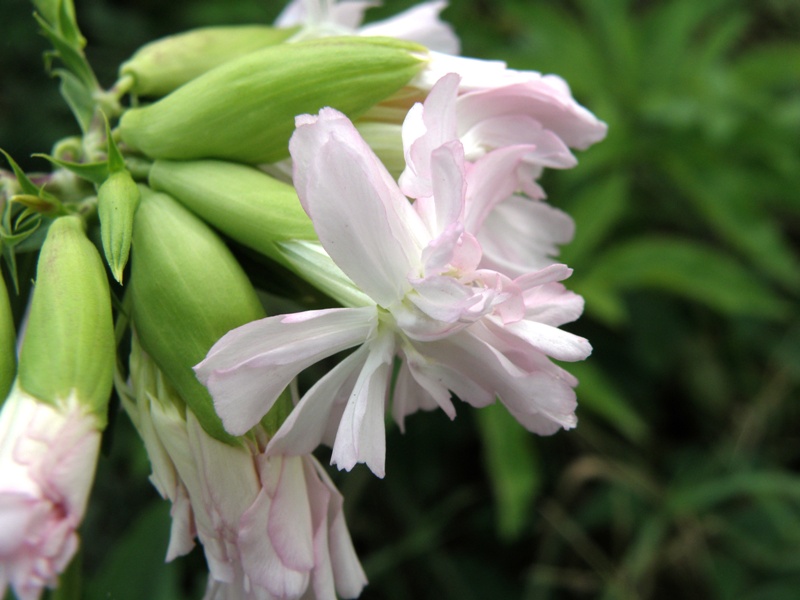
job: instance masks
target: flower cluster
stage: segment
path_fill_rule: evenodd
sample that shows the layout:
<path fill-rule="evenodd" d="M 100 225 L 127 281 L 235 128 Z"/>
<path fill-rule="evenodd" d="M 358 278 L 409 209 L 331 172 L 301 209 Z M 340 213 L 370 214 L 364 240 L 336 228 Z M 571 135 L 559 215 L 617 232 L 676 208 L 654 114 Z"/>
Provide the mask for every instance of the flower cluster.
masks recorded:
<path fill-rule="evenodd" d="M 581 361 L 591 353 L 590 342 L 561 328 L 581 315 L 584 300 L 563 285 L 572 271 L 556 257 L 575 232 L 570 216 L 548 204 L 539 180 L 544 170 L 575 167 L 574 153 L 603 139 L 607 126 L 574 100 L 566 82 L 556 76 L 508 69 L 504 63 L 459 57 L 459 39 L 439 17 L 445 2 L 426 2 L 384 22 L 361 25 L 369 1 L 294 0 L 271 27 L 209 28 L 172 36 L 144 46 L 120 68 L 120 79 L 110 91 L 100 89 L 84 56 L 71 4 L 64 11 L 41 16 L 45 31 L 68 60 L 70 103 L 86 135 L 56 145 L 55 172 L 32 181 L 9 159 L 15 172 L 0 189 L 3 222 L 19 225 L 6 239 L 23 240 L 41 225 L 48 231 L 41 250 L 28 326 L 19 355 L 5 286 L 0 291 L 0 397 L 8 397 L 0 414 L 0 596 L 9 585 L 23 600 L 36 600 L 45 587 L 54 587 L 78 547 L 77 530 L 86 506 L 113 384 L 153 463 L 151 482 L 172 505 L 173 524 L 166 559 L 173 560 L 202 544 L 210 576 L 205 598 L 261 600 L 357 598 L 367 581 L 345 522 L 342 496 L 312 454 L 321 443 L 332 447 L 331 462 L 346 471 L 363 462 L 378 477 L 386 476 L 386 414 L 404 430 L 407 415 L 438 408 L 455 419 L 457 399 L 479 409 L 499 401 L 525 429 L 545 436 L 576 426 L 576 379 L 554 361 Z M 339 305 L 269 316 L 251 280 L 269 260 L 331 297 Z M 294 380 L 307 368 L 344 351 L 344 358 L 299 394 Z M 114 326 L 107 276 L 91 238 L 100 239 L 110 274 L 126 292 Z M 259 255 L 245 270 L 219 232 Z"/>

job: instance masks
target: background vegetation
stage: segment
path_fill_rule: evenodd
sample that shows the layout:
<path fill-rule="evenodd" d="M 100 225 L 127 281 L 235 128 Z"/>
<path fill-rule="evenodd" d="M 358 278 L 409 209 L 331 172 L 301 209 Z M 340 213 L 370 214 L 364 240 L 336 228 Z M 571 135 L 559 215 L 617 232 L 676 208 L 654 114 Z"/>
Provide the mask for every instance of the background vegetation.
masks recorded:
<path fill-rule="evenodd" d="M 611 126 L 607 140 L 581 155 L 574 171 L 548 173 L 543 182 L 552 202 L 574 215 L 578 235 L 562 256 L 576 271 L 568 285 L 586 297 L 586 314 L 571 330 L 588 337 L 596 350 L 588 362 L 568 367 L 579 377 L 579 429 L 542 439 L 527 434 L 503 411 L 462 408 L 453 424 L 441 413 L 412 416 L 405 435 L 390 430 L 386 480 L 380 481 L 363 468 L 336 479 L 345 496 L 351 530 L 371 582 L 363 599 L 687 599 L 795 600 L 800 592 L 800 311 L 800 3 L 796 0 L 456 0 L 444 14 L 462 37 L 465 55 L 505 59 L 514 67 L 562 74 L 578 99 Z M 149 464 L 124 415 L 117 416 L 110 431 L 82 541 L 83 596 L 90 599 L 200 598 L 205 568 L 201 552 L 164 567 L 169 511 L 148 484 Z M 6 0 L 1 56 L 0 144 L 27 169 L 47 169 L 29 155 L 78 130 L 40 62 L 46 42 L 37 35 L 28 1 Z M 146 40 L 198 25 L 273 20 L 282 4 L 260 0 L 77 0 L 80 23 L 89 41 L 88 54 L 104 85 L 112 84 L 116 66 Z M 378 19 L 410 4 L 392 0 L 369 15 Z"/>

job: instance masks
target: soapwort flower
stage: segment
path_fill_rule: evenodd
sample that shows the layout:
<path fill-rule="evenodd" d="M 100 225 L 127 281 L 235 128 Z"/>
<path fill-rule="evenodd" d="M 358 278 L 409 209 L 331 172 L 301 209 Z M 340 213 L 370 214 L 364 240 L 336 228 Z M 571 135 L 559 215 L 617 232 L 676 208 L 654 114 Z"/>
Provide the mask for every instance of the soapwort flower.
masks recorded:
<path fill-rule="evenodd" d="M 322 441 L 333 445 L 332 462 L 347 470 L 362 461 L 378 476 L 384 476 L 385 446 L 384 417 L 396 358 L 401 364 L 393 399 L 393 415 L 402 428 L 404 416 L 420 409 L 441 408 L 452 418 L 456 415 L 450 391 L 472 406 L 483 407 L 498 399 L 531 431 L 547 434 L 576 425 L 574 378 L 547 359 L 581 360 L 591 352 L 587 341 L 557 328 L 580 315 L 583 299 L 565 290 L 559 281 L 569 276 L 570 269 L 558 264 L 513 279 L 494 271 L 479 268 L 482 247 L 464 225 L 467 184 L 463 146 L 455 140 L 429 151 L 432 195 L 411 204 L 347 117 L 328 107 L 317 116 L 301 115 L 290 143 L 297 193 L 315 228 L 322 246 L 342 271 L 372 300 L 371 304 L 270 317 L 236 328 L 221 338 L 194 371 L 208 388 L 226 430 L 241 435 L 258 422 L 296 375 L 315 362 L 345 349 L 359 347 L 309 389 L 271 440 L 266 453 L 295 455 L 308 453 Z"/>
<path fill-rule="evenodd" d="M 315 37 L 325 35 L 351 35 L 355 33 L 365 36 L 385 36 L 416 42 L 436 51 L 451 54 L 458 54 L 460 50 L 460 43 L 451 26 L 440 19 L 439 14 L 448 6 L 446 1 L 429 1 L 418 4 L 390 18 L 362 26 L 365 11 L 371 7 L 378 6 L 380 2 L 365 0 L 293 0 L 284 9 L 274 23 L 282 28 L 303 24 L 304 30 L 299 34 L 300 38 Z"/>
<path fill-rule="evenodd" d="M 125 408 L 145 442 L 153 470 L 151 479 L 161 495 L 171 501 L 173 521 L 167 561 L 191 551 L 196 537 L 202 543 L 210 573 L 206 599 L 277 600 L 304 598 L 322 600 L 357 597 L 367 581 L 354 550 L 342 510 L 342 497 L 322 467 L 312 456 L 265 455 L 267 432 L 259 426 L 247 436 L 230 445 L 213 438 L 204 429 L 159 369 L 134 338 L 132 351 L 130 385 L 117 383 Z"/>

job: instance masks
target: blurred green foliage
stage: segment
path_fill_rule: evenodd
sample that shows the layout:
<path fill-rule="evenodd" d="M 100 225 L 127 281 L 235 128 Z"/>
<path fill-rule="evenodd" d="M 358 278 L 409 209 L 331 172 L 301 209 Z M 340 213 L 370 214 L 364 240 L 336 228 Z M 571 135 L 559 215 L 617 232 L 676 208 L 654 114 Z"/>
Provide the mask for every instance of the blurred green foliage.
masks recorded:
<path fill-rule="evenodd" d="M 568 598 L 794 600 L 800 593 L 800 311 L 800 2 L 796 0 L 504 0 L 456 0 L 444 14 L 462 37 L 465 55 L 508 60 L 510 66 L 563 75 L 580 101 L 610 125 L 608 140 L 580 155 L 576 170 L 546 173 L 543 183 L 551 202 L 574 215 L 577 237 L 561 256 L 576 271 L 567 284 L 586 298 L 586 314 L 571 330 L 590 338 L 596 351 L 586 364 L 567 365 L 579 378 L 579 429 L 546 438 L 531 437 L 503 412 L 462 408 L 453 424 L 441 414 L 414 415 L 404 436 L 390 430 L 386 480 L 377 480 L 362 468 L 335 478 L 346 497 L 349 525 L 371 582 L 362 597 L 396 599 Z M 83 539 L 86 598 L 124 598 L 131 589 L 154 599 L 202 596 L 202 557 L 196 553 L 165 568 L 156 566 L 165 550 L 167 516 L 146 481 L 147 463 L 129 425 L 120 416 L 109 437 Z M 27 169 L 47 167 L 27 158 L 77 129 L 39 60 L 46 43 L 36 35 L 28 1 L 10 0 L 0 52 L 4 83 L 0 91 L 0 144 Z M 79 21 L 89 42 L 86 52 L 103 85 L 111 85 L 117 65 L 145 40 L 198 25 L 273 20 L 281 3 L 247 0 L 155 1 L 78 0 Z M 378 19 L 411 4 L 394 0 L 368 14 Z"/>

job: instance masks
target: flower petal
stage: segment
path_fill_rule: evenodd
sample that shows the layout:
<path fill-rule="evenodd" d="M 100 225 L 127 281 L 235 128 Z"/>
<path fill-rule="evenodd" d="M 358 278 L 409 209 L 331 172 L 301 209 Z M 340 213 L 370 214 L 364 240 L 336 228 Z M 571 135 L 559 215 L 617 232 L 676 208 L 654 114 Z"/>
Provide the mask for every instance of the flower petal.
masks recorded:
<path fill-rule="evenodd" d="M 405 276 L 418 267 L 419 250 L 427 237 L 422 223 L 386 169 L 346 117 L 334 109 L 323 109 L 317 118 L 305 116 L 297 120 L 298 126 L 290 142 L 290 151 L 295 162 L 295 183 L 301 202 L 312 220 L 321 243 L 333 260 L 355 283 L 381 306 L 388 306 L 402 297 L 408 287 Z"/>
<path fill-rule="evenodd" d="M 198 378 L 207 386 L 214 400 L 216 409 L 228 431 L 236 435 L 243 434 L 258 422 L 268 411 L 280 393 L 299 372 L 321 359 L 365 341 L 371 334 L 377 322 L 376 307 L 364 307 L 311 311 L 297 315 L 272 317 L 244 325 L 228 333 L 213 346 L 204 360 L 194 368 Z"/>
<path fill-rule="evenodd" d="M 385 441 L 384 412 L 395 349 L 394 333 L 390 331 L 380 334 L 369 342 L 369 354 L 360 373 L 341 419 L 330 461 L 341 469 L 350 470 L 359 462 L 366 463 L 375 475 L 382 478 L 385 473 Z"/>

